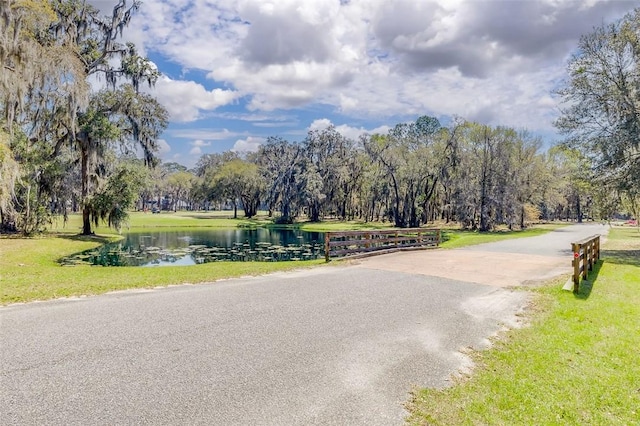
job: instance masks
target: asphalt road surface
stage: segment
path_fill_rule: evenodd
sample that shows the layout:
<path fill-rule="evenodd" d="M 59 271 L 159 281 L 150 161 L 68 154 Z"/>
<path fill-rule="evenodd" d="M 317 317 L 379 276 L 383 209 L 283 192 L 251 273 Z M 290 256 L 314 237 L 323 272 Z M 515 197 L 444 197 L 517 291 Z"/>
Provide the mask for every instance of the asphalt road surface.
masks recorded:
<path fill-rule="evenodd" d="M 505 326 L 517 326 L 517 314 L 527 305 L 527 293 L 505 287 L 563 272 L 559 259 L 568 264 L 570 257 L 564 251 L 572 240 L 607 231 L 603 226 L 573 226 L 544 237 L 479 246 L 464 250 L 435 250 L 385 255 L 339 266 L 329 266 L 303 271 L 152 290 L 119 292 L 100 296 L 0 307 L 0 425 L 117 425 L 138 424 L 277 425 L 401 425 L 406 414 L 403 406 L 415 386 L 445 387 L 452 376 L 471 367 L 465 349 L 486 347 L 489 337 Z M 491 269 L 505 271 L 530 259 L 535 264 L 524 277 L 498 275 L 493 284 Z M 448 252 L 460 256 L 468 261 L 463 277 L 458 277 L 458 266 L 441 262 Z M 488 252 L 500 258 L 500 264 L 487 264 Z M 430 274 L 426 266 L 433 257 L 440 256 Z"/>

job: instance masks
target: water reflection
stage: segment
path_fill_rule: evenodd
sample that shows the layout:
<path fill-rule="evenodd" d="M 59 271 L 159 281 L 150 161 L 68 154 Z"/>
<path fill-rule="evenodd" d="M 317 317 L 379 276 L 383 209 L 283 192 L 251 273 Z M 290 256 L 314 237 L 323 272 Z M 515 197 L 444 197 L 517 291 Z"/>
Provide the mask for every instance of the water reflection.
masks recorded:
<path fill-rule="evenodd" d="M 324 255 L 323 233 L 288 230 L 261 229 L 210 230 L 159 232 L 140 234 L 126 234 L 123 240 L 70 256 L 61 260 L 62 265 L 87 264 L 109 266 L 142 266 L 191 265 L 215 261 L 271 261 L 315 259 Z"/>

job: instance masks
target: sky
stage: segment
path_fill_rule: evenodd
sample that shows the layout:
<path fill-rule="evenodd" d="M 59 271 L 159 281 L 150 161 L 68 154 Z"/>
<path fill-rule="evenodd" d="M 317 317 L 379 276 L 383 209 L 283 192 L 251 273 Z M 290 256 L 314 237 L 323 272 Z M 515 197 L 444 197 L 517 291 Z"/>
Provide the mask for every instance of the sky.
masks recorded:
<path fill-rule="evenodd" d="M 293 141 L 303 141 L 308 131 L 334 125 L 345 136 L 356 139 L 363 133 L 384 133 L 398 123 L 414 121 L 423 114 L 436 117 L 445 125 L 456 117 L 491 125 L 509 126 L 538 135 L 549 145 L 560 138 L 552 125 L 560 110 L 554 92 L 566 77 L 566 65 L 580 38 L 598 26 L 618 20 L 639 4 L 635 1 L 495 0 L 145 0 L 123 34 L 125 40 L 135 42 L 140 52 L 154 62 L 163 75 L 153 88 L 148 89 L 170 113 L 170 123 L 160 141 L 162 161 L 174 161 L 192 168 L 201 155 L 232 150 L 240 153 L 255 150 L 271 135 Z M 116 0 L 88 0 L 108 14 Z"/>

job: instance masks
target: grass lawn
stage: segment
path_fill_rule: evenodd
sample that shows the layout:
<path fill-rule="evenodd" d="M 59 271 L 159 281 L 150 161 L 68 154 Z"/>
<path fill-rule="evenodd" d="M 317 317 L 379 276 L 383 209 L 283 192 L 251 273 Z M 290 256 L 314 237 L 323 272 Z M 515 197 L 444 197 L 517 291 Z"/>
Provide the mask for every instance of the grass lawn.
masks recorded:
<path fill-rule="evenodd" d="M 194 228 L 213 228 L 260 227 L 298 229 L 305 231 L 325 232 L 329 231 L 350 230 L 380 229 L 391 228 L 391 223 L 348 221 L 328 220 L 316 223 L 302 221 L 291 225 L 277 225 L 267 216 L 267 212 L 260 212 L 255 218 L 245 219 L 239 211 L 238 218 L 234 219 L 231 211 L 192 212 L 180 211 L 178 212 L 163 212 L 159 214 L 153 214 L 149 212 L 131 212 L 128 224 L 122 228 L 122 232 L 148 232 L 150 228 L 172 228 L 172 230 L 186 230 Z M 70 214 L 66 223 L 60 218 L 54 221 L 49 230 L 53 233 L 78 234 L 82 228 L 82 219 L 80 214 Z M 116 230 L 107 227 L 102 224 L 93 230 L 100 235 L 117 234 Z"/>
<path fill-rule="evenodd" d="M 442 248 L 456 248 L 509 239 L 527 237 L 537 236 L 568 225 L 567 223 L 555 223 L 553 224 L 542 224 L 531 227 L 524 230 L 511 231 L 507 230 L 500 230 L 493 232 L 464 231 L 453 229 L 443 229 L 442 234 L 443 242 L 441 245 Z"/>
<path fill-rule="evenodd" d="M 470 377 L 461 380 L 455 386 L 442 390 L 427 389 L 417 392 L 410 409 L 409 423 L 425 425 L 511 425 L 515 424 L 548 425 L 623 425 L 640 424 L 640 232 L 631 228 L 614 228 L 609 235 L 602 257 L 590 279 L 592 285 L 582 285 L 578 295 L 560 290 L 566 277 L 534 290 L 536 302 L 531 311 L 530 326 L 508 332 L 496 341 L 492 349 L 473 354 L 476 369 Z"/>

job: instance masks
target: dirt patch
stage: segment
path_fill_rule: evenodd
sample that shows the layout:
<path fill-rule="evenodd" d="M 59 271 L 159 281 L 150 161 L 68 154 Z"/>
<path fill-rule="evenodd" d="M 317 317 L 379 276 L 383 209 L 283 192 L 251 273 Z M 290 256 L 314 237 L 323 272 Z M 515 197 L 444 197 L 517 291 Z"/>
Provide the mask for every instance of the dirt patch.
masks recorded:
<path fill-rule="evenodd" d="M 534 283 L 561 275 L 571 273 L 570 259 L 565 257 L 493 252 L 458 249 L 448 250 L 430 250 L 394 253 L 360 259 L 350 262 L 354 267 L 401 272 L 439 277 L 500 287 L 518 286 Z"/>

